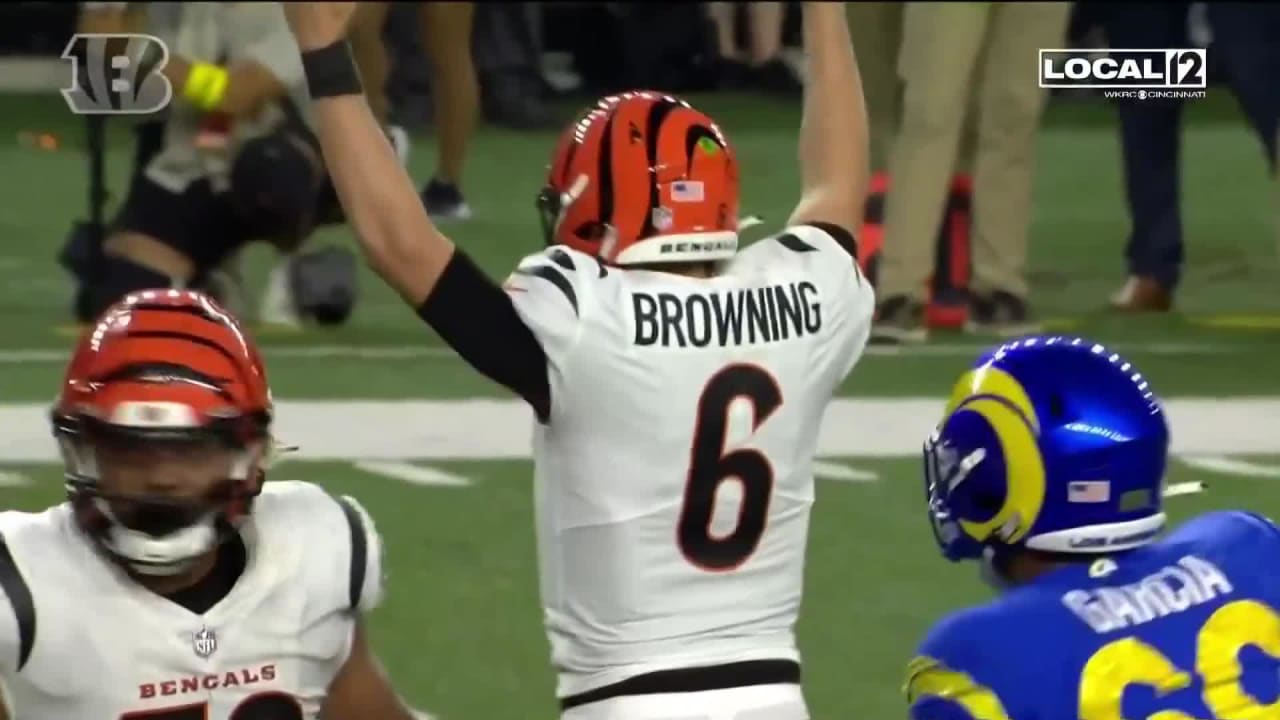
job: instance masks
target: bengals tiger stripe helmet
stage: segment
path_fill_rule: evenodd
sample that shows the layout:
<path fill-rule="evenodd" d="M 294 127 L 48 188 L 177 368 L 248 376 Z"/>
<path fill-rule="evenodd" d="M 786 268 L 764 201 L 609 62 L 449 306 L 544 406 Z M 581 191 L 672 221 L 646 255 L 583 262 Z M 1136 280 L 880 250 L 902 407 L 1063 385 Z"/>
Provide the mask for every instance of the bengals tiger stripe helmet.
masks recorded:
<path fill-rule="evenodd" d="M 736 155 L 715 121 L 679 98 L 653 91 L 634 91 L 604 98 L 563 131 L 554 152 L 546 184 L 537 200 L 547 244 L 562 244 L 619 265 L 721 260 L 733 256 L 738 246 L 739 179 Z"/>
<path fill-rule="evenodd" d="M 202 293 L 166 289 L 141 291 L 128 296 L 107 309 L 76 347 L 51 414 L 54 433 L 64 460 L 66 490 L 78 524 L 100 548 L 136 573 L 155 576 L 178 574 L 231 535 L 247 515 L 264 482 L 273 407 L 263 364 L 255 345 L 226 311 Z M 229 449 L 234 460 L 228 477 L 199 500 L 179 500 L 153 495 L 114 494 L 100 483 L 99 452 L 106 444 L 133 449 L 164 447 L 183 453 L 199 448 Z"/>

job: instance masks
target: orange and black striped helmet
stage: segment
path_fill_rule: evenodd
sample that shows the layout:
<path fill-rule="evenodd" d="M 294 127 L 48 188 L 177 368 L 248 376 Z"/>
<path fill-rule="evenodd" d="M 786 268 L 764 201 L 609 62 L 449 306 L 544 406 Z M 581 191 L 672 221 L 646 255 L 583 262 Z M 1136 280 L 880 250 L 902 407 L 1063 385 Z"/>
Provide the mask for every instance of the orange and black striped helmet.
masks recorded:
<path fill-rule="evenodd" d="M 253 342 L 229 313 L 201 293 L 172 289 L 154 289 L 131 294 L 107 309 L 76 347 L 51 414 L 54 434 L 63 453 L 66 491 L 81 527 L 105 550 L 137 572 L 154 575 L 177 573 L 225 538 L 247 516 L 263 482 L 270 451 L 273 405 L 263 362 Z M 228 478 L 219 480 L 208 496 L 189 503 L 142 495 L 114 495 L 100 483 L 99 452 L 106 443 L 125 448 L 168 447 L 179 454 L 205 447 L 227 448 L 234 459 Z M 118 509 L 125 506 L 154 527 L 127 520 Z"/>
<path fill-rule="evenodd" d="M 618 265 L 720 260 L 733 256 L 738 246 L 739 178 L 736 157 L 724 134 L 712 119 L 683 100 L 663 93 L 641 90 L 605 97 L 564 130 L 554 152 L 546 186 L 537 199 L 547 243 L 563 244 Z"/>

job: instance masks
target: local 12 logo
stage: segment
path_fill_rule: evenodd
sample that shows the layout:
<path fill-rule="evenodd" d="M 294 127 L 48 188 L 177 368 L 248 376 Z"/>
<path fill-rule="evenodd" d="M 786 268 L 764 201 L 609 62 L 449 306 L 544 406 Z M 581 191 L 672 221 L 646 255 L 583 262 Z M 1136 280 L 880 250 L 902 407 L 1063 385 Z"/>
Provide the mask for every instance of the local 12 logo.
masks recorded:
<path fill-rule="evenodd" d="M 1039 54 L 1039 85 L 1044 88 L 1162 89 L 1204 89 L 1207 85 L 1207 52 L 1203 49 L 1155 49 L 1139 50 L 1113 49 L 1104 51 L 1076 49 L 1040 49 Z"/>

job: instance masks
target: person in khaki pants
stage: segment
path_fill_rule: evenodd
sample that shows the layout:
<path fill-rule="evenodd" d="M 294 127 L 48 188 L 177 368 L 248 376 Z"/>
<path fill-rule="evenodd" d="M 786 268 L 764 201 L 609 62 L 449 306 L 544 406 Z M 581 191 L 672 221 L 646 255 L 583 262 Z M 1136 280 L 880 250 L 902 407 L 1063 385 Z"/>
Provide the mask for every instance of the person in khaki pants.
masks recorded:
<path fill-rule="evenodd" d="M 851 34 L 856 50 L 868 115 L 871 164 L 871 171 L 876 174 L 887 170 L 890 143 L 898 127 L 901 101 L 901 84 L 897 71 L 904 5 L 900 2 L 852 2 L 845 5 Z"/>
<path fill-rule="evenodd" d="M 880 300 L 871 339 L 882 342 L 922 341 L 928 336 L 923 322 L 925 282 L 932 269 L 933 242 L 955 165 L 960 137 L 971 94 L 977 92 L 977 143 L 974 163 L 973 231 L 974 267 L 969 329 L 1010 335 L 1033 331 L 1026 300 L 1028 290 L 1024 272 L 1031 207 L 1032 159 L 1036 134 L 1047 93 L 1037 83 L 1038 49 L 1060 46 L 1070 10 L 1070 3 L 913 3 L 905 4 L 898 69 L 903 85 L 900 127 L 890 149 L 889 170 L 894 184 L 885 209 L 885 245 L 882 252 L 878 293 Z"/>
<path fill-rule="evenodd" d="M 898 61 L 901 42 L 905 2 L 851 2 L 846 5 L 851 37 L 856 48 L 869 119 L 871 172 L 887 173 L 890 148 L 897 133 L 901 117 L 902 83 L 898 70 Z M 975 103 L 969 102 L 970 110 L 963 124 L 955 170 L 959 175 L 971 172 L 976 141 L 973 117 L 976 113 Z"/>
<path fill-rule="evenodd" d="M 868 112 L 872 182 L 865 209 L 864 225 L 860 235 L 860 261 L 874 284 L 879 284 L 875 270 L 883 243 L 883 220 L 884 200 L 892 183 L 888 172 L 889 152 L 901 120 L 902 82 L 897 70 L 905 6 L 903 2 L 856 2 L 847 4 L 847 19 L 857 48 Z M 958 206 L 969 207 L 971 203 L 971 178 L 976 140 L 975 134 L 976 94 L 971 92 L 962 128 L 957 159 L 948 197 L 939 218 L 939 233 L 949 208 Z M 963 290 L 966 284 L 953 288 L 960 292 L 931 300 L 962 311 L 967 310 Z M 934 273 L 944 269 L 934 260 Z M 941 320 L 941 315 L 930 314 L 933 320 Z M 958 279 L 949 267 L 952 282 Z"/>

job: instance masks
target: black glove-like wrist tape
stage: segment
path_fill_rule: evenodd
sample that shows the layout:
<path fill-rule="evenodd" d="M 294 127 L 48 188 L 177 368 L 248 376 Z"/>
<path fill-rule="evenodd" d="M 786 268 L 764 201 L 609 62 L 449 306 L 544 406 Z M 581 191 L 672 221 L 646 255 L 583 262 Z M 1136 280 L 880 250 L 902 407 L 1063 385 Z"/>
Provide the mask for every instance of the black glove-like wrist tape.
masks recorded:
<path fill-rule="evenodd" d="M 345 39 L 321 48 L 300 53 L 310 95 L 313 100 L 328 97 L 362 94 L 363 90 L 361 81 L 348 45 Z"/>

